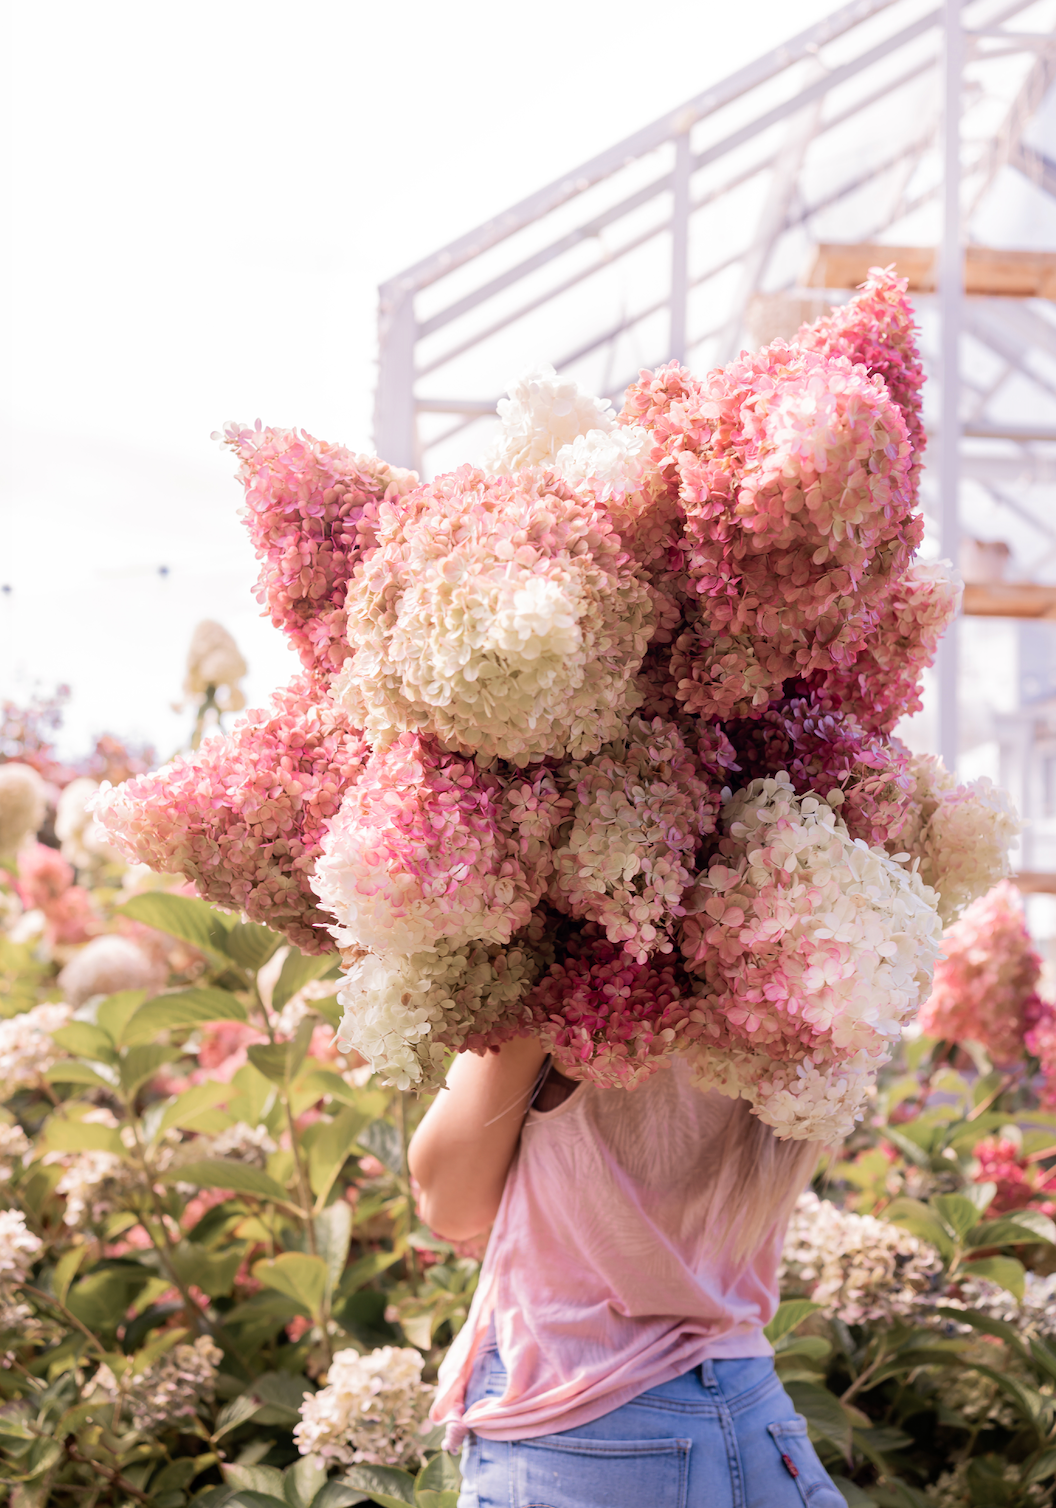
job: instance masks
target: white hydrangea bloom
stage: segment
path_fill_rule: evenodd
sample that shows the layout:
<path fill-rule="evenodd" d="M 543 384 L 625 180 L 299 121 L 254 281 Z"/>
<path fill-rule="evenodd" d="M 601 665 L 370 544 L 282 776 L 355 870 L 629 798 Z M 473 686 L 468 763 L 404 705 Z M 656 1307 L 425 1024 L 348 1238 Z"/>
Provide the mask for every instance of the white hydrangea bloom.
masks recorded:
<path fill-rule="evenodd" d="M 938 1254 L 929 1244 L 884 1221 L 846 1211 L 808 1191 L 801 1195 L 793 1212 L 783 1246 L 779 1278 L 780 1288 L 801 1288 L 828 1313 L 848 1323 L 874 1322 L 910 1314 L 943 1266 Z"/>
<path fill-rule="evenodd" d="M 313 1395 L 306 1395 L 300 1408 L 301 1422 L 294 1428 L 294 1439 L 301 1454 L 318 1456 L 328 1463 L 400 1466 L 417 1465 L 423 1458 L 422 1430 L 435 1389 L 421 1382 L 423 1356 L 415 1349 L 386 1346 L 363 1356 L 351 1349 L 336 1352 L 327 1375 L 327 1385 Z"/>
<path fill-rule="evenodd" d="M 13 1175 L 16 1165 L 21 1163 L 32 1150 L 33 1144 L 26 1135 L 21 1126 L 15 1123 L 0 1122 L 0 1180 L 9 1180 Z"/>
<path fill-rule="evenodd" d="M 126 990 L 158 991 L 166 984 L 167 972 L 164 965 L 150 958 L 135 941 L 117 934 L 108 934 L 92 939 L 76 953 L 60 974 L 59 983 L 70 1006 L 77 1010 L 93 997 L 104 996 Z"/>
<path fill-rule="evenodd" d="M 229 1158 L 260 1169 L 265 1167 L 268 1156 L 277 1150 L 277 1146 L 264 1125 L 251 1126 L 240 1121 L 220 1132 L 208 1137 L 198 1137 L 181 1145 L 180 1154 L 194 1161 L 205 1158 Z"/>
<path fill-rule="evenodd" d="M 247 665 L 232 636 L 221 624 L 211 620 L 204 620 L 195 627 L 188 655 L 186 676 L 183 689 L 186 694 L 196 696 L 204 694 L 209 686 L 227 688 L 227 705 L 230 710 L 236 710 L 245 704 L 237 684 L 247 673 Z"/>
<path fill-rule="evenodd" d="M 559 450 L 554 461 L 555 469 L 573 486 L 590 479 L 603 494 L 609 490 L 624 490 L 634 488 L 641 480 L 643 472 L 643 454 L 649 439 L 648 432 L 639 426 L 618 426 L 607 430 L 596 428 L 578 436 Z"/>
<path fill-rule="evenodd" d="M 30 766 L 17 761 L 0 762 L 0 855 L 6 856 L 13 855 L 23 840 L 34 835 L 44 820 L 47 802 L 47 787 L 38 772 Z"/>
<path fill-rule="evenodd" d="M 27 1228 L 25 1217 L 20 1211 L 0 1210 L 0 1283 L 24 1280 L 43 1247 L 42 1241 Z"/>
<path fill-rule="evenodd" d="M 496 408 L 503 426 L 489 448 L 483 464 L 486 470 L 498 474 L 511 474 L 530 466 L 553 465 L 561 452 L 592 432 L 605 437 L 617 427 L 611 403 L 584 393 L 573 379 L 560 377 L 551 365 L 544 363 L 529 370 L 510 387 L 508 397 L 499 401 Z"/>
<path fill-rule="evenodd" d="M 105 830 L 95 817 L 92 805 L 99 791 L 99 784 L 89 777 L 79 777 L 66 785 L 59 796 L 55 821 L 55 832 L 60 841 L 63 857 L 77 869 L 86 869 L 101 861 L 112 861 L 121 858 L 108 841 Z"/>
<path fill-rule="evenodd" d="M 29 1011 L 0 1022 L 0 1081 L 8 1098 L 20 1087 L 36 1087 L 43 1074 L 63 1055 L 50 1034 L 69 1024 L 72 1013 L 70 1007 L 63 1003 L 45 1003 Z"/>
<path fill-rule="evenodd" d="M 916 783 L 907 821 L 901 833 L 887 844 L 889 849 L 909 854 L 909 862 L 916 861 L 922 880 L 939 894 L 939 913 L 944 927 L 955 921 L 967 906 L 1011 873 L 1009 852 L 1023 826 L 1006 793 L 984 776 L 965 785 L 959 785 L 938 756 L 918 755 L 910 764 Z"/>
<path fill-rule="evenodd" d="M 336 1038 L 341 1051 L 357 1050 L 383 1080 L 401 1089 L 435 1087 L 440 1080 L 447 1052 L 500 1018 L 513 1013 L 539 973 L 539 962 L 527 948 L 471 944 L 455 949 L 442 945 L 434 952 L 422 952 L 409 956 L 366 955 L 352 964 L 337 998 L 346 1011 Z"/>
<path fill-rule="evenodd" d="M 836 1141 L 848 1133 L 873 1079 L 929 985 L 939 948 L 941 930 L 933 893 L 882 849 L 852 838 L 831 805 L 812 795 L 797 797 L 784 771 L 734 794 L 722 808 L 722 849 L 698 884 L 703 908 L 683 923 L 683 950 L 706 976 L 709 1022 L 690 1051 L 701 1086 L 722 1088 L 715 1075 L 730 1079 L 729 1093 L 739 1092 L 783 1138 Z"/>

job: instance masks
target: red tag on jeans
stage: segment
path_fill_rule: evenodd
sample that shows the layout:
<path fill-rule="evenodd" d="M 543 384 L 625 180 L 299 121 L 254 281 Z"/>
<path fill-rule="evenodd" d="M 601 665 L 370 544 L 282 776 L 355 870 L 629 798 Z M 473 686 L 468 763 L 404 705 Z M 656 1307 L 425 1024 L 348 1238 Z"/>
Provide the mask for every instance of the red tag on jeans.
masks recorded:
<path fill-rule="evenodd" d="M 794 1478 L 798 1478 L 799 1472 L 795 1464 L 789 1455 L 782 1453 L 781 1459 L 790 1475 Z"/>

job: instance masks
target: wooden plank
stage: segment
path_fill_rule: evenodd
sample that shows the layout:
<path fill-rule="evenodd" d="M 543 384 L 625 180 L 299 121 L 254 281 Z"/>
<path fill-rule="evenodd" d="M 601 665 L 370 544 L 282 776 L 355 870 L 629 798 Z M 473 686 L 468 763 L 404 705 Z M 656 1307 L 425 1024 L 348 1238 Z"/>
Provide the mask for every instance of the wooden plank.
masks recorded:
<path fill-rule="evenodd" d="M 1041 619 L 1056 619 L 1056 586 L 1008 583 L 987 583 L 965 585 L 962 611 L 967 615 Z"/>
<path fill-rule="evenodd" d="M 1031 871 L 1012 875 L 1012 881 L 1023 894 L 1056 894 L 1056 873 Z"/>
<path fill-rule="evenodd" d="M 870 266 L 886 266 L 894 262 L 899 275 L 908 278 L 910 292 L 935 292 L 937 276 L 937 254 L 935 248 L 916 246 L 893 246 L 874 243 L 845 244 L 825 243 L 818 246 L 805 286 L 853 289 L 866 279 Z M 1056 299 L 1056 253 L 1036 251 L 1011 251 L 971 245 L 966 248 L 965 291 L 973 295 Z"/>

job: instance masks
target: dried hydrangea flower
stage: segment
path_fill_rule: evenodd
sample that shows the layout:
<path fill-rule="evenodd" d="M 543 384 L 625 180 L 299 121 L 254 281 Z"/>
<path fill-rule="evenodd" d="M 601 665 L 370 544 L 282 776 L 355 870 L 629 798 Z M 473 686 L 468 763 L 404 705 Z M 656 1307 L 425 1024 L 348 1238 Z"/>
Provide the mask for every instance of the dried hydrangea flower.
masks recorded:
<path fill-rule="evenodd" d="M 396 501 L 417 484 L 417 474 L 312 438 L 306 431 L 264 428 L 258 423 L 254 430 L 228 423 L 222 438 L 240 459 L 239 476 L 245 487 L 245 518 L 261 569 L 255 594 L 277 626 L 286 633 L 306 669 L 324 681 L 349 654 L 345 630 L 344 597 L 359 560 L 374 547 L 379 505 Z"/>
<path fill-rule="evenodd" d="M 868 1215 L 861 1215 L 845 1210 L 807 1190 L 798 1199 L 783 1243 L 779 1280 L 782 1293 L 794 1288 L 821 1305 L 825 1313 L 850 1324 L 876 1323 L 909 1316 L 916 1310 L 920 1298 L 942 1271 L 942 1260 L 932 1247 L 898 1227 Z"/>
<path fill-rule="evenodd" d="M 369 748 L 338 709 L 320 700 L 309 679 L 301 677 L 273 695 L 269 709 L 248 713 L 226 738 L 207 740 L 193 756 L 179 758 L 155 773 L 138 777 L 114 789 L 103 785 L 94 809 L 107 834 L 128 860 L 149 864 L 153 870 L 187 876 L 205 899 L 281 931 L 304 952 L 323 953 L 331 946 L 325 928 L 334 919 L 320 909 L 310 879 L 327 828 L 349 786 L 358 778 Z"/>
<path fill-rule="evenodd" d="M 508 480 L 463 467 L 408 496 L 399 510 L 386 504 L 379 512 L 378 546 L 352 581 L 346 601 L 350 655 L 334 685 L 334 696 L 374 742 L 387 743 L 404 730 L 429 734 L 445 749 L 523 765 L 548 755 L 587 755 L 615 736 L 637 700 L 633 682 L 652 629 L 652 601 L 605 514 L 551 473 L 527 474 Z"/>
<path fill-rule="evenodd" d="M 301 1454 L 317 1456 L 327 1463 L 402 1466 L 418 1465 L 424 1458 L 423 1432 L 435 1389 L 420 1380 L 424 1358 L 416 1349 L 386 1346 L 362 1355 L 351 1349 L 336 1352 L 327 1373 L 327 1384 L 317 1392 L 305 1396 L 300 1408 L 301 1419 L 294 1429 L 294 1440 Z"/>
<path fill-rule="evenodd" d="M 73 956 L 60 973 L 58 982 L 69 1005 L 76 1010 L 93 997 L 104 996 L 126 990 L 145 990 L 153 994 L 164 988 L 168 978 L 168 969 L 164 964 L 151 957 L 131 938 L 113 934 L 93 938 Z"/>
<path fill-rule="evenodd" d="M 130 1367 L 118 1379 L 108 1364 L 100 1365 L 91 1380 L 94 1392 L 106 1400 L 120 1405 L 136 1430 L 146 1433 L 187 1426 L 196 1419 L 201 1404 L 211 1402 L 215 1394 L 216 1374 L 224 1355 L 209 1337 L 201 1336 L 192 1343 L 178 1343 L 142 1372 L 134 1372 Z"/>

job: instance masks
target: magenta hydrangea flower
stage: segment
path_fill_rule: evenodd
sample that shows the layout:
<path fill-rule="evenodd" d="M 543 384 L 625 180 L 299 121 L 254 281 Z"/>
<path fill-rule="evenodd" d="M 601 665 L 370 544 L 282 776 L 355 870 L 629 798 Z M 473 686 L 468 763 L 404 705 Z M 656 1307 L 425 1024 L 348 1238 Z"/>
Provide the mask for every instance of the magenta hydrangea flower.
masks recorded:
<path fill-rule="evenodd" d="M 325 953 L 332 945 L 326 929 L 334 918 L 320 909 L 310 879 L 328 823 L 336 815 L 346 790 L 359 778 L 370 749 L 335 707 L 319 700 L 309 677 L 300 677 L 272 697 L 269 708 L 248 713 L 227 737 L 207 740 L 194 756 L 180 757 L 157 772 L 135 778 L 114 789 L 105 784 L 94 809 L 110 840 L 130 862 L 145 863 L 159 872 L 185 875 L 205 899 L 281 931 L 305 953 Z"/>
<path fill-rule="evenodd" d="M 656 1070 L 667 1056 L 681 1048 L 703 1025 L 696 1010 L 694 986 L 674 960 L 637 962 L 602 936 L 592 923 L 568 937 L 563 960 L 554 963 L 524 1000 L 526 1017 L 563 1074 L 615 1088 L 631 1088 Z"/>
<path fill-rule="evenodd" d="M 971 1040 L 983 1045 L 996 1064 L 1009 1065 L 1022 1055 L 1026 1031 L 1040 1019 L 1037 989 L 1042 963 L 1031 942 L 1018 892 L 1010 881 L 1003 881 L 968 907 L 961 918 L 946 930 L 943 939 L 944 958 L 936 965 L 933 991 L 919 1013 L 920 1026 L 929 1036 L 956 1042 Z"/>
<path fill-rule="evenodd" d="M 259 422 L 253 430 L 232 423 L 225 426 L 223 440 L 240 459 L 239 476 L 246 490 L 244 516 L 261 568 L 255 594 L 276 626 L 285 631 L 307 670 L 325 677 L 339 668 L 349 653 L 345 629 L 344 598 L 357 562 L 376 545 L 379 506 L 396 501 L 417 484 L 417 474 L 312 438 L 306 431 L 262 428 Z"/>

